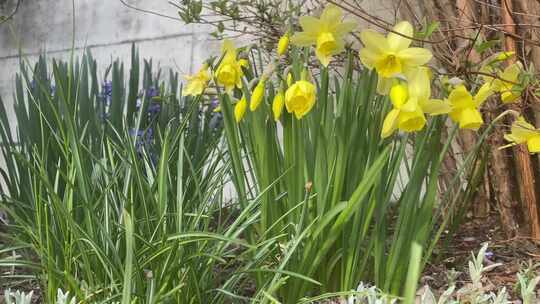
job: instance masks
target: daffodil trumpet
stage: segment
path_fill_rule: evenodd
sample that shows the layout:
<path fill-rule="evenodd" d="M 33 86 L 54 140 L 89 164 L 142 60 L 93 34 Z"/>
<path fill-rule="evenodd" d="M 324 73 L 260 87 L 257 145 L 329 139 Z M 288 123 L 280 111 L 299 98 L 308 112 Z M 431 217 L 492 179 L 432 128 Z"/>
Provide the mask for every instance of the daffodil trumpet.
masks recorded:
<path fill-rule="evenodd" d="M 222 58 L 220 63 L 216 70 L 215 75 L 216 80 L 217 84 L 221 85 L 225 87 L 226 91 L 230 93 L 235 87 L 242 89 L 242 81 L 243 73 L 242 68 L 247 67 L 248 63 L 247 60 L 243 59 L 238 60 L 237 55 L 237 50 L 234 45 L 230 40 L 224 40 L 222 48 Z"/>
<path fill-rule="evenodd" d="M 476 95 L 472 96 L 464 85 L 459 85 L 451 91 L 447 100 L 451 106 L 451 110 L 449 114 L 450 118 L 455 122 L 458 123 L 460 128 L 463 129 L 478 130 L 484 122 L 481 114 L 479 110 L 480 107 L 487 98 L 493 94 L 490 84 L 487 83 L 480 87 Z"/>

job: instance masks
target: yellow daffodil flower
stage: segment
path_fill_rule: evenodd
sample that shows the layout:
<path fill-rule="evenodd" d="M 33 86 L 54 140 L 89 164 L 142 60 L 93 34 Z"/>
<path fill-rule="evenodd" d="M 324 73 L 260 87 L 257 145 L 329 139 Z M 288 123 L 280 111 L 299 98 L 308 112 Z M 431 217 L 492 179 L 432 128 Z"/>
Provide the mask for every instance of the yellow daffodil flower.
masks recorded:
<path fill-rule="evenodd" d="M 491 89 L 495 92 L 500 92 L 503 103 L 511 103 L 517 100 L 521 95 L 521 91 L 518 85 L 519 81 L 519 77 L 523 70 L 523 66 L 519 61 L 510 65 L 503 70 L 497 73 L 498 78 L 490 76 L 484 75 L 483 77 L 485 82 L 491 84 Z M 495 74 L 494 69 L 490 66 L 484 66 L 481 70 L 481 72 L 489 74 Z"/>
<path fill-rule="evenodd" d="M 389 79 L 403 73 L 407 73 L 416 68 L 425 64 L 432 58 L 432 54 L 429 50 L 422 48 L 410 47 L 412 41 L 409 37 L 413 37 L 413 26 L 408 22 L 404 21 L 399 23 L 394 27 L 392 32 L 385 37 L 381 34 L 372 30 L 366 30 L 361 32 L 360 37 L 365 47 L 360 50 L 360 58 L 363 64 L 370 69 L 375 69 L 379 75 L 383 83 L 378 85 L 382 88 L 388 87 L 387 83 Z"/>
<path fill-rule="evenodd" d="M 222 48 L 223 58 L 215 73 L 215 75 L 218 84 L 223 85 L 228 92 L 232 91 L 235 87 L 242 88 L 242 78 L 243 74 L 242 67 L 247 66 L 247 61 L 243 59 L 237 61 L 237 51 L 233 43 L 228 40 L 224 40 Z"/>
<path fill-rule="evenodd" d="M 316 90 L 315 86 L 311 83 L 307 81 L 303 80 L 299 80 L 292 85 L 287 90 L 285 94 L 285 105 L 289 113 L 294 113 L 297 119 L 301 119 L 305 115 L 312 109 L 315 103 L 316 97 Z"/>
<path fill-rule="evenodd" d="M 319 18 L 311 16 L 306 16 L 300 17 L 299 22 L 304 32 L 295 33 L 291 38 L 291 42 L 296 45 L 306 47 L 315 45 L 316 56 L 324 66 L 328 66 L 332 56 L 337 54 L 343 51 L 345 43 L 343 37 L 350 32 L 356 27 L 356 23 L 349 21 L 342 22 L 342 10 L 336 6 L 331 4 L 326 7 Z"/>
<path fill-rule="evenodd" d="M 282 56 L 287 50 L 289 43 L 290 39 L 289 37 L 289 33 L 285 33 L 279 40 L 278 42 L 277 53 L 280 56 Z"/>
<path fill-rule="evenodd" d="M 430 99 L 431 92 L 430 85 L 429 69 L 423 67 L 409 73 L 407 85 L 400 83 L 394 84 L 390 90 L 390 98 L 393 108 L 387 115 L 384 121 L 381 134 L 384 139 L 389 136 L 398 129 L 407 132 L 412 132 L 420 130 L 424 127 L 426 122 L 425 113 L 432 115 L 438 115 L 450 112 L 451 109 L 448 103 L 440 100 Z"/>
<path fill-rule="evenodd" d="M 272 104 L 272 109 L 274 120 L 277 121 L 279 120 L 283 111 L 285 99 L 282 91 L 279 91 L 274 98 Z"/>
<path fill-rule="evenodd" d="M 473 98 L 472 96 L 464 85 L 459 85 L 450 92 L 448 99 L 448 101 L 451 105 L 452 109 L 449 115 L 454 122 L 459 123 L 459 128 L 466 129 L 477 130 L 484 123 L 479 108 L 482 104 L 493 92 L 489 84 L 484 84 Z"/>
<path fill-rule="evenodd" d="M 253 91 L 250 102 L 250 109 L 251 111 L 255 111 L 259 106 L 263 99 L 265 91 L 265 80 L 264 78 L 259 81 L 259 82 Z"/>
<path fill-rule="evenodd" d="M 192 75 L 186 75 L 185 78 L 188 82 L 188 83 L 182 94 L 184 96 L 189 96 L 187 95 L 196 96 L 201 95 L 206 87 L 210 79 L 210 75 L 208 72 L 208 66 L 205 64 L 196 74 Z"/>
<path fill-rule="evenodd" d="M 245 96 L 242 96 L 242 97 L 237 103 L 235 106 L 234 110 L 234 114 L 236 122 L 238 123 L 242 120 L 245 115 L 247 107 L 247 100 Z"/>
<path fill-rule="evenodd" d="M 529 153 L 540 153 L 540 129 L 536 129 L 533 125 L 529 123 L 521 116 L 512 124 L 511 133 L 503 136 L 507 141 L 511 142 L 511 144 L 501 147 L 501 149 L 524 143 L 526 143 Z"/>

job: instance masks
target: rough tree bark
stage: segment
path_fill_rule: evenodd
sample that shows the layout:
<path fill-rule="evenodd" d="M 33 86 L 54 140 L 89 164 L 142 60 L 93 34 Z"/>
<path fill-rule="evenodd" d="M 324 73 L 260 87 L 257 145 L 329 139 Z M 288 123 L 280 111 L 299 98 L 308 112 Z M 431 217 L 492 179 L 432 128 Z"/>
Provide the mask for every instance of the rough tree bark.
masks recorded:
<path fill-rule="evenodd" d="M 518 185 L 520 196 L 526 211 L 525 213 L 530 225 L 531 237 L 536 240 L 540 241 L 540 221 L 538 211 L 535 184 L 535 180 L 532 163 L 531 159 L 527 150 L 523 145 L 518 145 L 513 148 L 514 154 L 514 159 L 516 163 L 516 173 L 518 181 Z M 515 34 L 516 32 L 515 22 L 512 17 L 513 5 L 512 0 L 501 0 L 501 13 L 504 26 L 505 32 Z M 516 51 L 516 43 L 513 37 L 509 35 L 505 35 L 505 47 L 506 51 Z M 508 107 L 521 113 L 522 112 L 518 104 L 513 104 Z"/>

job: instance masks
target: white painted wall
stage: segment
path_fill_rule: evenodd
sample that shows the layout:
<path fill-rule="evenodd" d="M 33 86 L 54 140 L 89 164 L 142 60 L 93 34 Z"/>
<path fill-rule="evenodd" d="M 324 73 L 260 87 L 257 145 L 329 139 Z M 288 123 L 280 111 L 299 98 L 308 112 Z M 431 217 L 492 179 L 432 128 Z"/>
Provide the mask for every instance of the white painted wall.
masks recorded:
<path fill-rule="evenodd" d="M 137 11 L 125 6 L 118 0 L 73 0 L 75 6 L 72 8 L 72 0 L 24 0 L 13 20 L 0 26 L 0 93 L 8 110 L 8 116 L 13 118 L 12 99 L 15 75 L 19 68 L 19 53 L 26 60 L 34 63 L 39 54 L 45 52 L 49 57 L 68 59 L 71 53 L 73 36 L 75 40 L 75 54 L 80 57 L 86 48 L 90 48 L 99 65 L 98 75 L 102 75 L 111 60 L 118 57 L 129 64 L 131 43 L 135 42 L 139 50 L 141 58 L 151 58 L 165 70 L 173 69 L 181 74 L 192 73 L 197 70 L 203 61 L 211 55 L 218 55 L 220 43 L 209 36 L 211 30 L 208 26 L 194 25 L 186 25 L 179 21 Z M 394 23 L 393 7 L 397 4 L 395 0 L 366 0 L 362 2 L 363 9 Z M 124 0 L 129 4 L 139 8 L 177 17 L 176 8 L 169 4 L 167 0 Z M 7 14 L 18 0 L 0 0 L 0 14 Z M 75 28 L 73 32 L 73 21 L 75 17 Z M 0 158 L 0 168 L 3 162 Z"/>
<path fill-rule="evenodd" d="M 131 43 L 135 42 L 142 58 L 152 58 L 166 70 L 170 68 L 183 74 L 190 73 L 199 66 L 202 61 L 210 55 L 217 52 L 219 43 L 210 39 L 208 27 L 197 25 L 186 25 L 179 21 L 140 12 L 126 7 L 118 0 L 75 0 L 75 32 L 73 30 L 73 9 L 71 0 L 33 0 L 23 1 L 19 10 L 11 23 L 0 26 L 0 94 L 5 100 L 7 108 L 11 108 L 13 86 L 15 74 L 18 70 L 19 48 L 25 59 L 34 62 L 39 54 L 44 52 L 50 57 L 68 59 L 71 53 L 73 33 L 75 33 L 75 55 L 81 56 L 85 48 L 90 48 L 98 64 L 98 75 L 102 75 L 103 71 L 113 58 L 121 58 L 125 63 L 129 63 Z M 130 5 L 172 16 L 177 16 L 176 9 L 165 0 L 127 0 Z M 17 0 L 8 0 L 6 7 L 0 8 L 4 14 Z"/>
<path fill-rule="evenodd" d="M 13 21 L 0 26 L 0 90 L 0 94 L 4 97 L 11 95 L 13 79 L 18 67 L 19 48 L 28 60 L 33 61 L 40 52 L 46 52 L 50 57 L 67 58 L 71 50 L 73 34 L 73 20 L 75 16 L 75 52 L 80 55 L 85 47 L 92 49 L 94 55 L 102 69 L 109 63 L 111 58 L 120 57 L 128 62 L 131 42 L 135 42 L 139 48 L 141 57 L 151 57 L 165 68 L 172 68 L 182 73 L 193 72 L 203 60 L 211 54 L 217 54 L 219 43 L 210 38 L 208 34 L 211 30 L 208 26 L 186 25 L 179 21 L 140 12 L 126 7 L 118 0 L 74 0 L 75 5 L 73 17 L 72 0 L 24 0 Z M 365 10 L 383 18 L 390 22 L 394 22 L 393 7 L 398 4 L 393 0 L 366 0 L 361 3 Z M 175 17 L 177 16 L 176 8 L 168 3 L 168 0 L 125 0 L 128 4 L 144 9 Z M 13 7 L 17 0 L 0 0 L 0 12 L 5 15 Z"/>
<path fill-rule="evenodd" d="M 166 69 L 171 68 L 183 74 L 193 72 L 209 54 L 218 54 L 219 44 L 209 36 L 210 27 L 198 25 L 186 25 L 179 21 L 141 12 L 128 8 L 118 0 L 74 0 L 75 8 L 72 7 L 72 0 L 24 0 L 12 22 L 0 25 L 0 95 L 10 104 L 15 74 L 18 70 L 19 50 L 29 62 L 35 61 L 38 54 L 43 51 L 50 57 L 69 58 L 74 32 L 75 36 L 75 50 L 77 55 L 81 55 L 85 47 L 91 49 L 102 70 L 110 63 L 111 58 L 122 57 L 125 62 L 129 62 L 131 43 L 136 42 L 142 58 L 152 58 Z M 129 4 L 142 9 L 153 11 L 173 17 L 177 16 L 176 8 L 164 0 L 124 0 Z M 365 10 L 394 23 L 392 9 L 396 4 L 394 0 L 366 0 L 361 3 Z M 17 0 L 0 0 L 0 12 L 5 15 L 13 8 Z M 73 32 L 73 18 L 75 18 L 75 31 Z"/>
<path fill-rule="evenodd" d="M 210 55 L 219 52 L 219 42 L 210 39 L 208 27 L 197 25 L 186 25 L 178 21 L 140 12 L 126 7 L 118 0 L 74 0 L 75 4 L 74 11 L 71 0 L 24 0 L 12 21 L 0 25 L 0 94 L 8 111 L 8 116 L 13 120 L 12 131 L 16 129 L 12 107 L 15 74 L 19 71 L 19 53 L 23 53 L 23 58 L 31 63 L 35 62 L 39 54 L 45 52 L 49 57 L 68 59 L 71 53 L 73 37 L 75 37 L 75 54 L 81 57 L 85 48 L 89 48 L 98 63 L 98 75 L 102 76 L 111 59 L 119 58 L 129 66 L 131 45 L 135 41 L 141 58 L 151 58 L 165 70 L 173 69 L 181 74 L 191 73 L 198 68 L 202 61 Z M 165 0 L 126 0 L 134 6 L 172 16 L 177 16 L 176 9 Z M 14 6 L 17 0 L 8 0 L 0 10 L 0 15 L 7 14 Z M 0 167 L 5 167 L 4 159 L 0 156 Z M 75 14 L 75 30 L 73 33 L 73 10 Z"/>

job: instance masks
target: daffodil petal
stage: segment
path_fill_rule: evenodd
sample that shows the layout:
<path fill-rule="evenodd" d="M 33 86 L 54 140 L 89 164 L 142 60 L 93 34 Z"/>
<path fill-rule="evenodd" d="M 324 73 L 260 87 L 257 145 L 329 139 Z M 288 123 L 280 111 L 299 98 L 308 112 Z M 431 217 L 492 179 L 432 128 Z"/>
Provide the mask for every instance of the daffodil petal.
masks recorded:
<path fill-rule="evenodd" d="M 515 144 L 520 144 L 524 142 L 528 139 L 516 136 L 513 134 L 506 134 L 503 136 L 505 140 L 511 142 Z"/>
<path fill-rule="evenodd" d="M 520 143 L 524 142 L 533 137 L 540 135 L 540 130 L 538 130 L 531 124 L 526 121 L 521 115 L 512 125 L 511 129 L 511 133 L 510 135 L 515 142 Z"/>
<path fill-rule="evenodd" d="M 471 95 L 468 91 L 465 86 L 461 85 L 459 85 L 450 92 L 448 99 L 454 108 L 459 109 L 467 108 L 470 107 L 474 108 L 476 106 Z"/>
<path fill-rule="evenodd" d="M 421 106 L 422 111 L 429 114 L 433 116 L 438 115 L 450 113 L 452 109 L 451 105 L 448 101 L 436 99 L 432 99 L 428 100 L 421 100 L 419 103 L 420 108 Z"/>
<path fill-rule="evenodd" d="M 494 74 L 494 71 L 492 67 L 488 65 L 485 65 L 480 68 L 479 72 L 483 74 L 479 76 L 483 79 L 483 81 L 487 83 L 487 82 L 492 83 L 494 79 L 492 76 L 488 76 Z"/>
<path fill-rule="evenodd" d="M 317 50 L 316 51 L 316 56 L 319 60 L 323 66 L 327 67 L 329 64 L 331 60 L 331 56 L 324 54 L 321 52 Z"/>
<path fill-rule="evenodd" d="M 401 106 L 400 110 L 404 112 L 417 112 L 419 108 L 418 100 L 415 97 L 411 96 L 406 103 Z"/>
<path fill-rule="evenodd" d="M 316 32 L 320 28 L 321 22 L 320 20 L 312 16 L 303 16 L 299 18 L 300 27 L 301 26 L 304 32 L 313 33 L 311 32 Z"/>
<path fill-rule="evenodd" d="M 337 36 L 342 36 L 352 31 L 357 27 L 357 23 L 353 21 L 345 21 L 341 23 L 340 23 L 335 26 L 333 31 L 335 32 Z"/>
<path fill-rule="evenodd" d="M 295 45 L 303 47 L 307 47 L 315 43 L 317 38 L 315 34 L 310 33 L 306 32 L 298 32 L 293 35 L 290 39 L 291 43 Z"/>
<path fill-rule="evenodd" d="M 476 106 L 477 107 L 481 106 L 485 101 L 488 98 L 493 94 L 493 90 L 491 89 L 491 85 L 488 83 L 486 83 L 480 87 L 474 98 L 474 99 Z"/>
<path fill-rule="evenodd" d="M 403 36 L 412 37 L 413 35 L 413 28 L 410 23 L 406 21 L 402 21 L 393 27 L 394 32 L 390 32 L 387 37 L 388 44 L 392 51 L 397 52 L 408 48 L 412 42 L 412 40 Z M 396 34 L 398 33 L 403 35 Z"/>
<path fill-rule="evenodd" d="M 432 53 L 428 50 L 423 48 L 408 48 L 400 51 L 397 55 L 400 60 L 401 60 L 403 65 L 409 68 L 423 65 L 430 61 L 432 57 Z"/>
<path fill-rule="evenodd" d="M 379 76 L 376 90 L 379 95 L 388 95 L 394 82 L 394 78 L 388 78 L 380 77 Z"/>
<path fill-rule="evenodd" d="M 228 40 L 224 40 L 223 43 L 222 48 L 222 52 L 225 53 L 236 53 L 236 49 L 234 44 L 232 41 Z"/>
<path fill-rule="evenodd" d="M 360 60 L 367 68 L 372 69 L 374 68 L 376 63 L 380 60 L 381 60 L 381 54 L 374 51 L 374 50 L 368 48 L 364 48 L 359 51 Z"/>
<path fill-rule="evenodd" d="M 431 86 L 429 73 L 429 69 L 425 67 L 420 67 L 406 73 L 409 83 L 409 92 L 410 96 L 414 96 L 420 100 L 426 100 L 430 98 L 431 94 Z"/>
<path fill-rule="evenodd" d="M 522 66 L 520 62 L 517 62 L 507 67 L 500 76 L 503 80 L 505 80 L 513 82 L 518 82 L 518 79 L 520 74 L 522 70 Z"/>
<path fill-rule="evenodd" d="M 512 103 L 518 100 L 521 95 L 520 93 L 521 92 L 509 90 L 511 91 L 506 91 L 502 93 L 501 94 L 501 99 L 504 104 Z"/>
<path fill-rule="evenodd" d="M 370 50 L 374 53 L 379 54 L 379 57 L 384 55 L 389 49 L 388 43 L 385 37 L 381 34 L 375 31 L 371 30 L 366 30 L 361 32 L 360 38 L 365 47 Z"/>
<path fill-rule="evenodd" d="M 320 18 L 321 20 L 329 23 L 330 24 L 334 23 L 338 23 L 341 21 L 342 15 L 342 11 L 339 7 L 335 6 L 337 5 L 329 4 L 323 11 Z"/>

